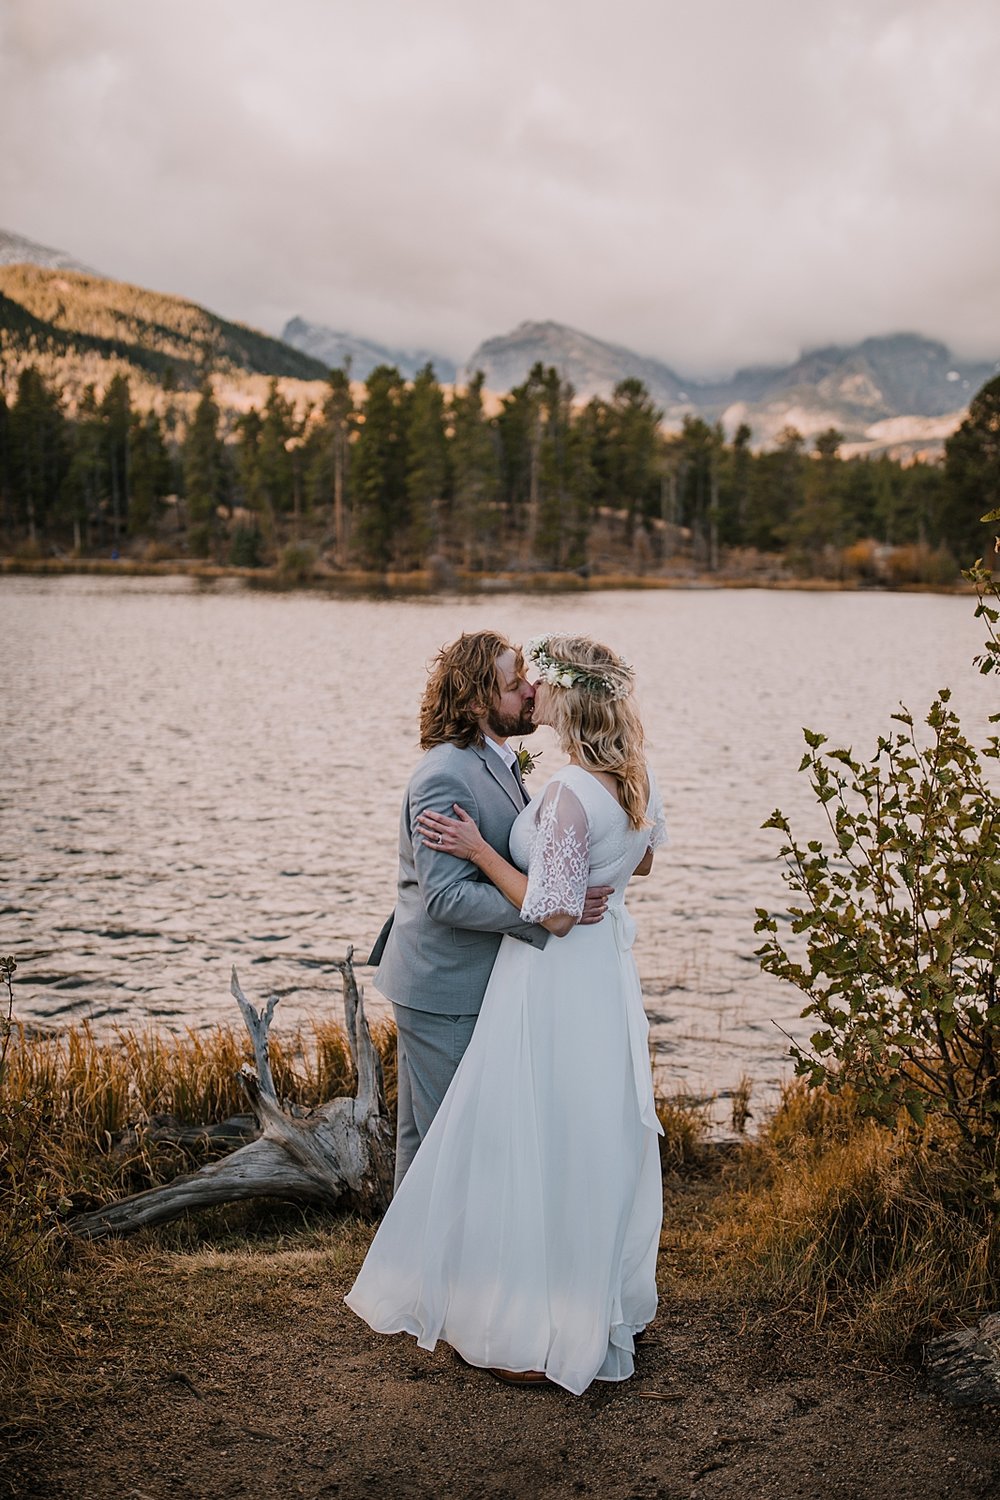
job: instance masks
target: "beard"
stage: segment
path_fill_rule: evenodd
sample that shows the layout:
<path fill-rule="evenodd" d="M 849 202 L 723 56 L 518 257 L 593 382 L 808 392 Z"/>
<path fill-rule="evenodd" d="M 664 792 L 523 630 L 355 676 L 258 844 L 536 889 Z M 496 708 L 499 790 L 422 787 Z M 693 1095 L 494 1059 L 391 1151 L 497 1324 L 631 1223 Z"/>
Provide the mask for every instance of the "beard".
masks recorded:
<path fill-rule="evenodd" d="M 502 715 L 495 706 L 487 712 L 486 720 L 490 731 L 499 738 L 505 739 L 512 735 L 529 735 L 535 731 L 536 727 L 530 716 L 530 708 L 518 715 Z"/>

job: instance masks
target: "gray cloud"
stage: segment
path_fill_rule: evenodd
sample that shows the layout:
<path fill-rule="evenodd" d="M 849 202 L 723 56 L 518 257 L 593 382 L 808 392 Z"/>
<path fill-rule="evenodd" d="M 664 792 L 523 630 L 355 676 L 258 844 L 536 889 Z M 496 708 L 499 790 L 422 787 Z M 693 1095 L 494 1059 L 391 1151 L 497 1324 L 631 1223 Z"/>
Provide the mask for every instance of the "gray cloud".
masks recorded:
<path fill-rule="evenodd" d="M 1000 90 L 1000 13 L 990 0 L 843 0 L 836 9 L 795 0 L 535 0 L 370 0 L 286 0 L 282 8 L 252 0 L 0 0 L 0 226 L 58 246 L 114 275 L 191 297 L 222 313 L 275 330 L 294 312 L 394 344 L 423 344 L 463 358 L 479 340 L 527 318 L 555 318 L 698 373 L 794 355 L 801 346 L 908 328 L 943 338 L 965 355 L 1000 355 Z"/>

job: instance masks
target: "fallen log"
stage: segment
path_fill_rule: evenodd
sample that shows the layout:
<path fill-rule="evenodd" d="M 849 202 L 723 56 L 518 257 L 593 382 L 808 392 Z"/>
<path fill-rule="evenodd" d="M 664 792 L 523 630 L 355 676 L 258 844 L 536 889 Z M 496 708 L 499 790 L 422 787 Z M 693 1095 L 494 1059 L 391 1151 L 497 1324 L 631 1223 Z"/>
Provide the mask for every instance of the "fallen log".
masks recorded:
<path fill-rule="evenodd" d="M 233 968 L 231 986 L 253 1044 L 255 1067 L 244 1064 L 238 1074 L 260 1133 L 231 1153 L 173 1181 L 73 1217 L 67 1226 L 76 1234 L 91 1239 L 132 1232 L 208 1206 L 263 1197 L 349 1208 L 367 1214 L 383 1212 L 391 1196 L 395 1147 L 386 1104 L 381 1062 L 371 1037 L 353 967 L 353 948 L 349 948 L 345 959 L 334 964 L 342 976 L 346 1029 L 357 1081 L 355 1098 L 337 1097 L 309 1112 L 293 1114 L 277 1098 L 268 1055 L 268 1038 L 276 996 L 259 1012 L 244 996 Z"/>

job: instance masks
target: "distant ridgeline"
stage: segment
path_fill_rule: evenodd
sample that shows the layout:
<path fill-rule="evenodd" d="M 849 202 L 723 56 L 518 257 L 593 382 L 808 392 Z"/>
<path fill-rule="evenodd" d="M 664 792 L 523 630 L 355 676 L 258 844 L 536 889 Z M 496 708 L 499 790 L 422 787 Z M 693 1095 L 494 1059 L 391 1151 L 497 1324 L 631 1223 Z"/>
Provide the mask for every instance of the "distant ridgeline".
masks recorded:
<path fill-rule="evenodd" d="M 1000 503 L 1000 463 L 994 441 L 1000 418 L 1000 380 L 989 367 L 954 366 L 946 348 L 909 336 L 807 355 L 787 371 L 744 371 L 727 383 L 688 389 L 666 366 L 622 374 L 636 356 L 552 324 L 524 326 L 510 337 L 518 349 L 481 346 L 482 365 L 452 390 L 443 389 L 432 365 L 377 363 L 362 382 L 306 352 L 181 300 L 63 267 L 0 265 L 0 551 L 31 556 L 122 552 L 138 558 L 200 557 L 252 567 L 281 561 L 296 575 L 344 570 L 529 571 L 686 576 L 698 571 L 765 580 L 794 573 L 871 582 L 947 582 L 993 543 L 978 517 Z M 939 422 L 933 463 L 911 438 L 894 454 L 847 442 L 906 399 L 923 402 L 923 422 Z M 285 331 L 329 355 L 322 330 L 297 320 Z M 490 374 L 512 382 L 504 395 L 488 391 Z M 538 343 L 554 357 L 522 366 Z M 977 395 L 966 387 L 984 369 L 991 376 Z M 763 412 L 765 446 L 753 424 Z"/>
<path fill-rule="evenodd" d="M 535 363 L 555 366 L 580 394 L 609 396 L 621 379 L 640 378 L 672 428 L 679 428 L 686 415 L 721 422 L 729 435 L 743 422 L 752 427 L 754 447 L 772 445 L 785 427 L 794 426 L 808 437 L 835 426 L 856 451 L 890 451 L 894 457 L 939 454 L 944 438 L 957 427 L 975 392 L 1000 369 L 1000 363 L 962 363 L 941 343 L 908 333 L 866 339 L 856 345 L 819 348 L 803 354 L 789 366 L 741 368 L 725 380 L 701 381 L 682 376 L 669 366 L 556 323 L 525 323 L 506 336 L 485 341 L 472 355 L 466 368 L 483 370 L 488 388 L 504 391 L 522 382 Z"/>
<path fill-rule="evenodd" d="M 30 363 L 68 392 L 79 396 L 88 382 L 104 387 L 115 374 L 128 375 L 141 388 L 166 386 L 180 390 L 196 390 L 207 372 L 230 376 L 246 374 L 311 381 L 326 379 L 328 367 L 282 342 L 243 325 L 228 322 L 187 301 L 92 275 L 24 264 L 0 267 L 0 346 L 6 386 L 17 371 Z"/>

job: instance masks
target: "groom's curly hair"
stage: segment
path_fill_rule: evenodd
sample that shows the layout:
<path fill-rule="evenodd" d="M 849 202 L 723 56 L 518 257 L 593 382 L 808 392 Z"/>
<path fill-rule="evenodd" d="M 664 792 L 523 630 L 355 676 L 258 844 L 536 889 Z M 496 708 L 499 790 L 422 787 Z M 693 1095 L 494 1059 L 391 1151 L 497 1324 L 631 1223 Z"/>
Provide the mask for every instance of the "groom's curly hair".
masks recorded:
<path fill-rule="evenodd" d="M 420 744 L 425 750 L 442 743 L 453 743 L 462 748 L 481 742 L 482 736 L 478 721 L 487 706 L 496 700 L 498 691 L 497 658 L 507 650 L 514 649 L 505 637 L 491 630 L 464 633 L 454 642 L 442 648 L 432 662 L 420 709 Z"/>

